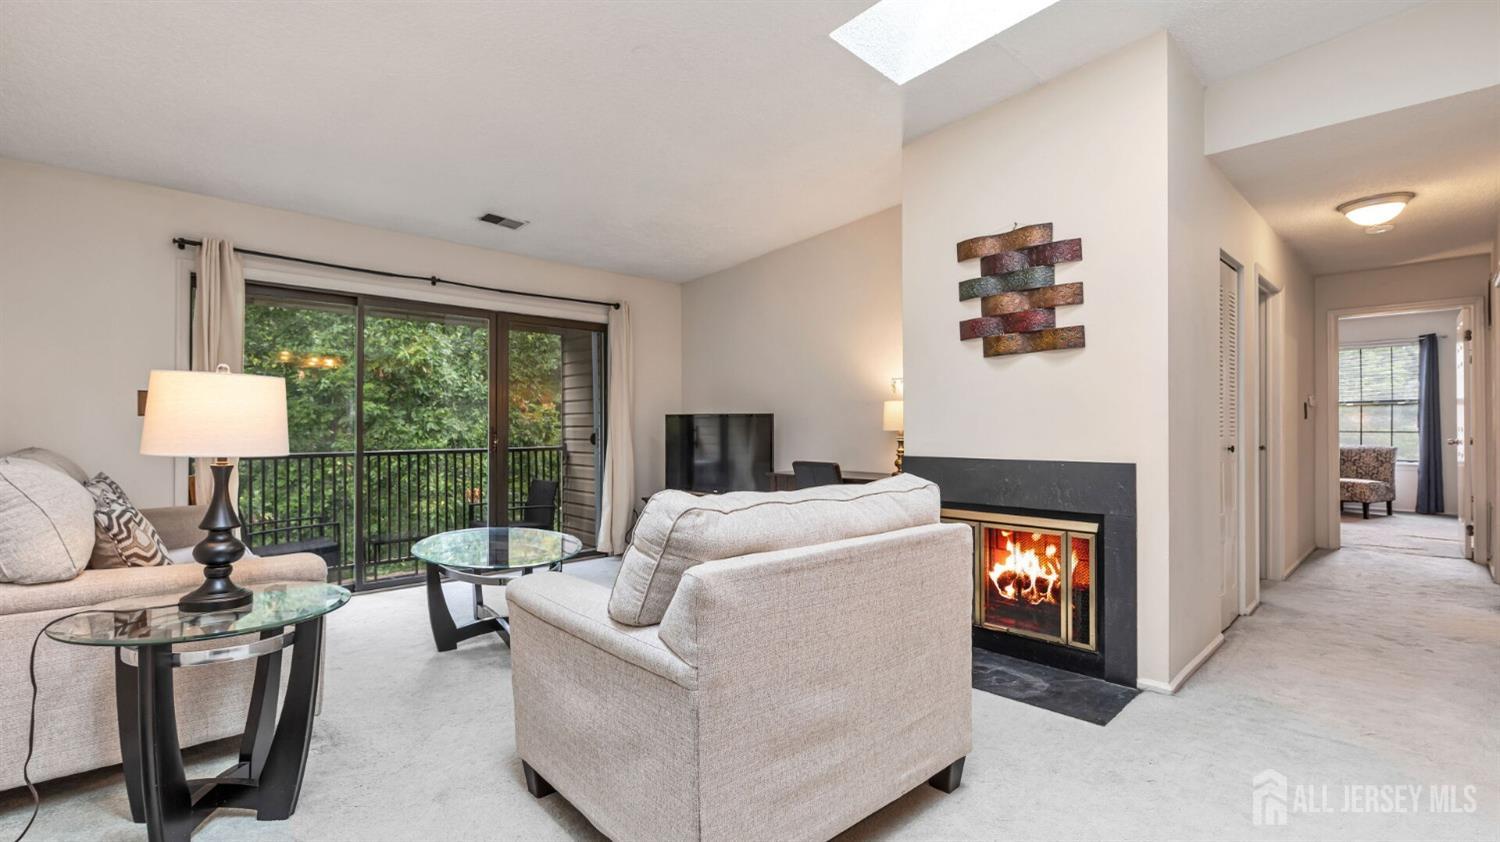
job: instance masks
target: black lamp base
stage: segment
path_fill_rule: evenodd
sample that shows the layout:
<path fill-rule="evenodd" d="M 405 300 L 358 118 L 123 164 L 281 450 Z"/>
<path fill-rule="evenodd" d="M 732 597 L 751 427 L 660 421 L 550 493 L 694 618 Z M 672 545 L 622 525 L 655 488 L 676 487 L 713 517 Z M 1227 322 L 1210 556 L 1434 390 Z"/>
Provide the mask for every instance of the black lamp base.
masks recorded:
<path fill-rule="evenodd" d="M 254 593 L 230 580 L 232 564 L 243 556 L 245 548 L 233 533 L 241 524 L 229 499 L 229 479 L 234 466 L 225 459 L 216 459 L 209 465 L 213 478 L 212 498 L 200 527 L 209 533 L 194 549 L 193 558 L 204 566 L 205 581 L 196 589 L 180 598 L 178 607 L 181 612 L 202 613 L 237 610 L 252 605 Z"/>

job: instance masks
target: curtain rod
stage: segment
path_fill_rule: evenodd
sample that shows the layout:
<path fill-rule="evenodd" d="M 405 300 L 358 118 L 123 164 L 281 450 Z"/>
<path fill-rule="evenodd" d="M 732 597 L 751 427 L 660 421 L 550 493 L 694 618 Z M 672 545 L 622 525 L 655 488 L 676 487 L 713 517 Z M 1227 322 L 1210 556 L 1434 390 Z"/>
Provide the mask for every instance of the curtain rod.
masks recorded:
<path fill-rule="evenodd" d="M 241 254 L 268 258 L 389 278 L 422 281 L 434 286 L 441 284 L 486 292 L 601 306 L 619 310 L 620 303 L 541 293 L 498 288 L 445 279 L 435 275 L 423 276 L 372 269 L 236 247 L 234 251 Z M 183 251 L 187 246 L 201 247 L 201 241 L 176 236 L 171 242 Z"/>

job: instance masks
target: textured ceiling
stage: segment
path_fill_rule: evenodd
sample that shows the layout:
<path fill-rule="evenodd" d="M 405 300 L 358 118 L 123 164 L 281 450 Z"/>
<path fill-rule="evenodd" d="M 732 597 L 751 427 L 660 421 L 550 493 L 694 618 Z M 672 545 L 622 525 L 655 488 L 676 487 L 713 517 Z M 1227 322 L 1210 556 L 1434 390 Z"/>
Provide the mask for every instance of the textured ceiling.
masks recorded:
<path fill-rule="evenodd" d="M 1315 274 L 1351 271 L 1436 258 L 1489 252 L 1500 208 L 1500 85 L 1213 155 L 1212 159 L 1275 230 L 1302 256 Z M 1407 190 L 1418 194 L 1387 233 L 1371 236 L 1333 210 L 1342 202 L 1369 195 Z"/>
<path fill-rule="evenodd" d="M 46 3 L 6 0 L 0 11 L 0 154 L 554 260 L 677 281 L 699 277 L 898 203 L 901 140 L 962 116 L 1166 27 L 1211 82 L 1412 5 L 1402 0 L 1180 2 L 1067 0 L 901 89 L 864 65 L 827 36 L 870 1 L 772 2 L 663 0 L 481 3 L 89 2 Z M 533 221 L 518 232 L 474 221 L 486 210 Z"/>

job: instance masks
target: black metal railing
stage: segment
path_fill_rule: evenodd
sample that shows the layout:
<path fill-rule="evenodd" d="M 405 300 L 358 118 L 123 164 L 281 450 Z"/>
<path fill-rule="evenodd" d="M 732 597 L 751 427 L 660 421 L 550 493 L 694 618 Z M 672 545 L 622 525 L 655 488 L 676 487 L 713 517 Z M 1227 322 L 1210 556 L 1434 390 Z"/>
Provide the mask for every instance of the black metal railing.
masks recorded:
<path fill-rule="evenodd" d="M 381 584 L 420 573 L 410 548 L 417 540 L 438 532 L 488 523 L 489 454 L 481 448 L 366 451 L 362 479 L 357 477 L 356 453 L 346 451 L 239 460 L 239 505 L 246 543 L 260 555 L 313 552 L 327 561 L 330 581 L 341 583 Z M 509 447 L 507 505 L 511 518 L 520 518 L 530 482 L 536 478 L 561 482 L 564 461 L 562 446 Z M 362 537 L 355 516 L 356 485 L 361 492 L 364 511 Z"/>

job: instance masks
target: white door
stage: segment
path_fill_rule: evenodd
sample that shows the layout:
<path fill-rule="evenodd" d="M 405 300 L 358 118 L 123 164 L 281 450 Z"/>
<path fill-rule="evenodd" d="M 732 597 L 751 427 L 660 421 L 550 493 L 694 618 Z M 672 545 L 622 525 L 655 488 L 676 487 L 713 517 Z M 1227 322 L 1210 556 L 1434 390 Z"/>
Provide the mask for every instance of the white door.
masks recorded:
<path fill-rule="evenodd" d="M 1469 398 L 1470 384 L 1468 380 L 1472 363 L 1472 340 L 1469 308 L 1460 309 L 1454 343 L 1456 358 L 1455 397 L 1455 437 L 1447 442 L 1456 450 L 1456 487 L 1458 498 L 1458 524 L 1464 557 L 1473 559 L 1474 555 L 1472 534 L 1474 521 L 1472 479 L 1469 467 L 1472 462 L 1472 442 L 1468 432 L 1471 424 Z"/>
<path fill-rule="evenodd" d="M 1219 299 L 1219 371 L 1218 418 L 1220 498 L 1219 503 L 1221 627 L 1227 628 L 1238 615 L 1239 591 L 1239 470 L 1238 438 L 1239 404 L 1238 269 L 1221 261 Z"/>

